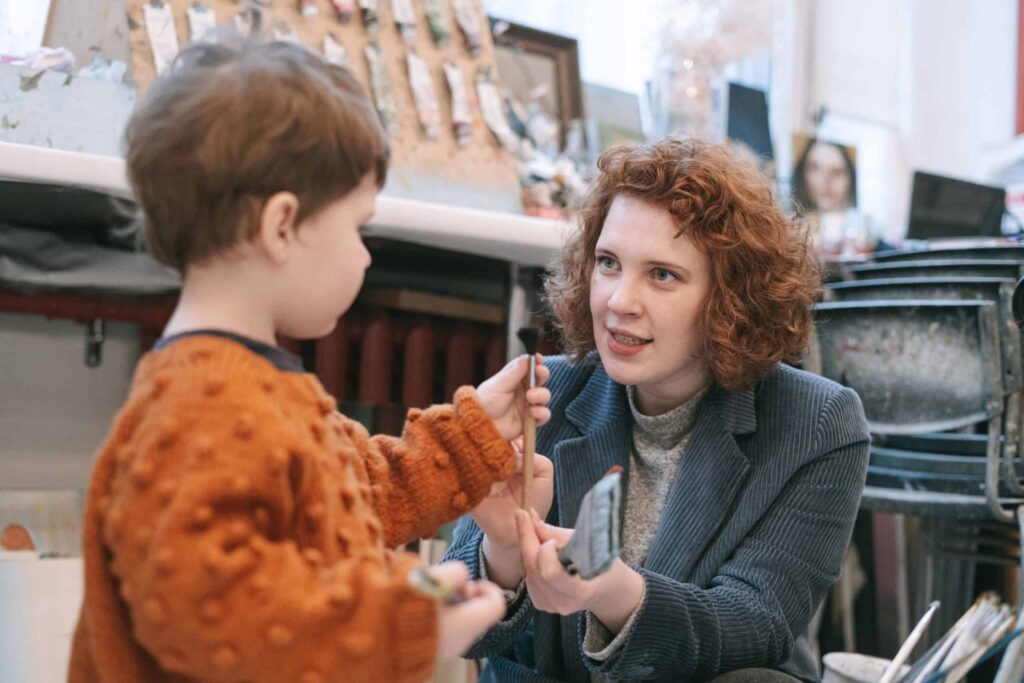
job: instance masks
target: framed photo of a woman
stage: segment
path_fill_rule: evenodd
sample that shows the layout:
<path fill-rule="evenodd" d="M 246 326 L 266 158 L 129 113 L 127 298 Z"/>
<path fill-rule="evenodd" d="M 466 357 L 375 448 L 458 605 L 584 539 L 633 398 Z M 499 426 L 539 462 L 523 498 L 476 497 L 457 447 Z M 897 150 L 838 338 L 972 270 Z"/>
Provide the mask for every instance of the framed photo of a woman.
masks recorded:
<path fill-rule="evenodd" d="M 816 212 L 821 213 L 841 212 L 857 207 L 856 167 L 856 150 L 852 147 L 819 138 L 799 135 L 794 138 L 793 150 L 796 161 L 792 177 L 793 198 L 796 204 L 798 213 Z"/>

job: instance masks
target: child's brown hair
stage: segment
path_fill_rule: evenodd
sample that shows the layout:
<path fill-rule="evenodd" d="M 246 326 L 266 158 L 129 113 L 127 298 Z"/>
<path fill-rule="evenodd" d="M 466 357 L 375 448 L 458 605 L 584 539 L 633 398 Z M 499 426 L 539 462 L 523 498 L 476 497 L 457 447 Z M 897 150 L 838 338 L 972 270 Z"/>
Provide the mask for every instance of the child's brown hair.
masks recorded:
<path fill-rule="evenodd" d="M 235 46 L 199 43 L 180 52 L 171 71 L 157 81 L 130 118 L 125 135 L 127 174 L 143 215 L 147 248 L 157 260 L 183 273 L 189 264 L 199 262 L 255 234 L 264 201 L 276 192 L 289 191 L 299 197 L 299 222 L 351 191 L 370 172 L 380 188 L 385 182 L 389 156 L 388 140 L 365 90 L 348 71 L 296 44 L 276 42 Z"/>

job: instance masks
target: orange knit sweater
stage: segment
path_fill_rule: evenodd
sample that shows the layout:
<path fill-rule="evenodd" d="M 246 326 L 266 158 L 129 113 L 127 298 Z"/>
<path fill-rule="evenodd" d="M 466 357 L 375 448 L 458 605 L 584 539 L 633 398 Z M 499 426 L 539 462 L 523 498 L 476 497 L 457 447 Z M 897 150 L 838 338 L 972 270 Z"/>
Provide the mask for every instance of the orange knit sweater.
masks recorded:
<path fill-rule="evenodd" d="M 362 426 L 344 417 L 313 375 L 279 371 L 268 361 L 230 340 L 199 336 L 181 339 L 142 358 L 129 396 L 99 454 L 88 493 L 84 525 L 85 596 L 73 644 L 69 682 L 158 683 L 162 681 L 419 682 L 430 676 L 437 641 L 436 603 L 409 589 L 406 577 L 418 558 L 388 548 L 432 533 L 441 524 L 469 510 L 514 469 L 514 455 L 467 386 L 455 393 L 454 404 L 410 411 L 402 438 L 370 437 Z"/>

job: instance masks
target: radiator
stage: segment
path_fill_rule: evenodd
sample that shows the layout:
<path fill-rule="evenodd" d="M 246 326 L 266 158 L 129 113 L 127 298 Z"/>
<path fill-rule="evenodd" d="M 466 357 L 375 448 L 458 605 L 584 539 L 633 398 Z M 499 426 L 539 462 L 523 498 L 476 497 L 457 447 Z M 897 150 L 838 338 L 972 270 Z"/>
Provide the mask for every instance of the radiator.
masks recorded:
<path fill-rule="evenodd" d="M 358 308 L 346 313 L 332 334 L 315 343 L 314 370 L 327 391 L 341 402 L 355 401 L 373 405 L 396 404 L 406 407 L 423 407 L 436 403 L 450 401 L 455 390 L 462 385 L 476 385 L 499 370 L 505 363 L 505 329 L 499 325 L 462 321 L 456 319 L 379 309 Z"/>

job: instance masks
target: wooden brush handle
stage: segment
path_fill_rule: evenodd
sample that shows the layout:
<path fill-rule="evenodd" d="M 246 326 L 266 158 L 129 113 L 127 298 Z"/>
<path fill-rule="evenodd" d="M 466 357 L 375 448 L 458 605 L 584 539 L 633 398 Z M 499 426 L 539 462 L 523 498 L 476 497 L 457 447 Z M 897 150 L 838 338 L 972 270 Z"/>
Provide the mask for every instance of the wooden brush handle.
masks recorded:
<path fill-rule="evenodd" d="M 522 465 L 523 477 L 522 509 L 529 511 L 532 505 L 532 482 L 534 475 L 534 458 L 536 442 L 536 422 L 533 415 L 527 414 L 524 418 Z"/>

